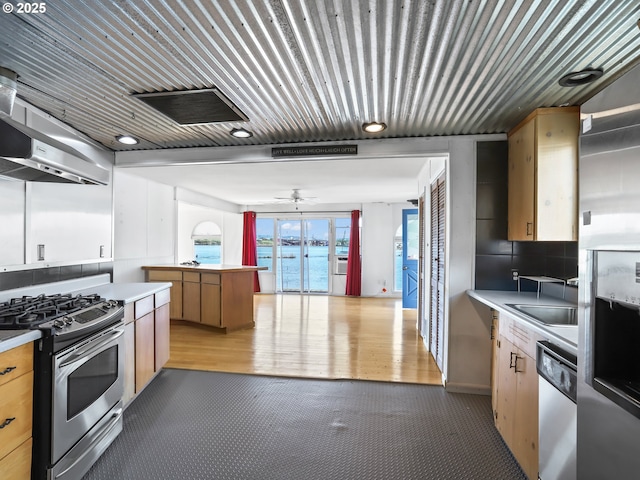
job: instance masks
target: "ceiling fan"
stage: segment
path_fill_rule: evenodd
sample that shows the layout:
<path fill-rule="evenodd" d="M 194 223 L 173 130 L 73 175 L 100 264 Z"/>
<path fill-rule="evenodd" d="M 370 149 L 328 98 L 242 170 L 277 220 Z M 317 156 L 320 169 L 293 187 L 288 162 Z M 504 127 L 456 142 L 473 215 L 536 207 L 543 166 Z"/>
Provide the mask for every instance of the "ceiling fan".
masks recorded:
<path fill-rule="evenodd" d="M 288 197 L 273 197 L 283 203 L 291 203 L 295 205 L 297 210 L 299 204 L 303 203 L 308 204 L 314 204 L 315 197 L 302 197 L 300 193 L 300 189 L 293 189 L 292 194 Z"/>

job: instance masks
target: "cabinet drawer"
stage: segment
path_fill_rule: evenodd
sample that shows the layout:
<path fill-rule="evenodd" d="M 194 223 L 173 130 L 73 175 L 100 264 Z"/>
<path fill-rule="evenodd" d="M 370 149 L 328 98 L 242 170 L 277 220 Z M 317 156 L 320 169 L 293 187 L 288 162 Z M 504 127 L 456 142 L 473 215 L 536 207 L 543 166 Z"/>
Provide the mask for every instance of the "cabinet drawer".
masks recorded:
<path fill-rule="evenodd" d="M 31 478 L 31 461 L 32 439 L 30 438 L 17 448 L 0 460 L 0 477 L 4 480 L 23 480 Z"/>
<path fill-rule="evenodd" d="M 514 322 L 514 330 L 513 334 L 514 340 L 513 344 L 530 357 L 536 359 L 536 342 L 542 339 L 542 337 L 533 331 L 528 329 L 520 324 Z"/>
<path fill-rule="evenodd" d="M 150 295 L 146 297 L 135 302 L 135 318 L 138 319 L 151 312 L 154 310 L 154 295 Z"/>
<path fill-rule="evenodd" d="M 214 284 L 216 285 L 220 284 L 220 274 L 214 273 L 209 273 L 205 274 L 202 274 L 202 283 Z"/>
<path fill-rule="evenodd" d="M 0 404 L 0 425 L 5 424 L 4 428 L 0 429 L 0 458 L 2 458 L 26 441 L 32 434 L 32 413 L 33 379 L 33 371 L 31 371 L 0 387 L 0 398 L 2 401 Z"/>
<path fill-rule="evenodd" d="M 2 353 L 0 353 L 0 385 L 2 385 L 32 370 L 33 370 L 33 342 L 28 343 Z M 3 418 L 0 422 L 5 420 Z"/>
<path fill-rule="evenodd" d="M 183 272 L 179 271 L 152 270 L 147 271 L 147 281 L 182 281 L 182 273 Z"/>
<path fill-rule="evenodd" d="M 165 289 L 155 294 L 155 308 L 157 308 L 170 302 L 170 289 Z"/>
<path fill-rule="evenodd" d="M 500 313 L 499 315 L 498 330 L 498 334 L 502 336 L 508 340 L 508 341 L 513 342 L 513 326 L 514 320 L 510 317 L 504 313 Z"/>
<path fill-rule="evenodd" d="M 188 282 L 192 282 L 199 283 L 200 281 L 200 273 L 190 272 L 183 272 L 183 281 Z"/>

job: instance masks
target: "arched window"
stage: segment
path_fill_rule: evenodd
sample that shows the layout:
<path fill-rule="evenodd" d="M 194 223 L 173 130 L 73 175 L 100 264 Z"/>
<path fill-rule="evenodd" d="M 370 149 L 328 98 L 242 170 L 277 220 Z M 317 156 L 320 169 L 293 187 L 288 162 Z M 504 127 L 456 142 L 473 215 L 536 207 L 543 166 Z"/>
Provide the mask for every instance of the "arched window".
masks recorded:
<path fill-rule="evenodd" d="M 394 291 L 402 291 L 402 274 L 403 252 L 403 230 L 401 224 L 397 229 L 394 238 Z"/>
<path fill-rule="evenodd" d="M 194 246 L 195 260 L 204 264 L 218 264 L 222 263 L 221 258 L 221 229 L 215 222 L 209 221 L 204 221 L 195 226 L 191 236 Z"/>

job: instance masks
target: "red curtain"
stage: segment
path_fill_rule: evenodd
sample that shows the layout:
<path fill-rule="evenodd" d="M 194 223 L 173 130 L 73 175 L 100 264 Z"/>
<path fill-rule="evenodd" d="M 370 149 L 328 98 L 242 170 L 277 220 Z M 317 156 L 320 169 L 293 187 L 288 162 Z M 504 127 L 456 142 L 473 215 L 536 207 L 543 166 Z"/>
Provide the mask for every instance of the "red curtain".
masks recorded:
<path fill-rule="evenodd" d="M 361 296 L 361 267 L 359 222 L 360 218 L 360 214 L 359 210 L 353 210 L 351 213 L 351 224 L 347 268 L 346 285 L 346 295 L 353 296 Z"/>
<path fill-rule="evenodd" d="M 248 211 L 243 213 L 243 238 L 242 261 L 242 265 L 251 266 L 257 266 L 257 244 L 256 221 L 256 213 L 254 212 Z M 256 270 L 254 278 L 254 292 L 259 292 L 260 289 L 258 273 Z"/>

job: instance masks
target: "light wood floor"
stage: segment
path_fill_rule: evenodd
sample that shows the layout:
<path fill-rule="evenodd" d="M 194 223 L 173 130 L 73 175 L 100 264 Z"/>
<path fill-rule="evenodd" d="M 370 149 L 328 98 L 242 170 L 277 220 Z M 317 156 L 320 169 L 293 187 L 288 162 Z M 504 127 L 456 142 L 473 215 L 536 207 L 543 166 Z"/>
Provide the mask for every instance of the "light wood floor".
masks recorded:
<path fill-rule="evenodd" d="M 200 325 L 183 322 L 172 322 L 170 359 L 166 367 L 241 373 L 333 379 L 358 379 L 429 384 L 441 384 L 441 374 L 419 335 L 416 328 L 416 310 L 402 310 L 400 299 L 293 295 L 256 295 L 254 310 L 256 327 L 224 334 Z"/>

